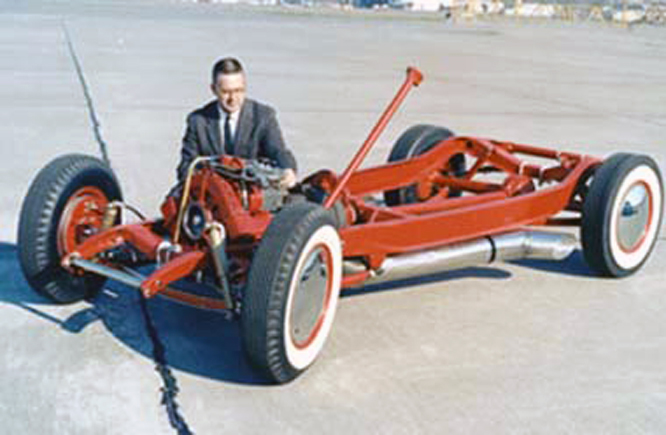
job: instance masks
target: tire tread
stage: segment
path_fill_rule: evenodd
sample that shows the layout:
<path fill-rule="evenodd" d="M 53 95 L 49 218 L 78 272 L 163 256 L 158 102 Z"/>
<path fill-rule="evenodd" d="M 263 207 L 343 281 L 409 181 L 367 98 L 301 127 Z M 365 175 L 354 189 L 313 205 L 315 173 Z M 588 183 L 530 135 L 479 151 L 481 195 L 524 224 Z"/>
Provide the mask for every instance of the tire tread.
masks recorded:
<path fill-rule="evenodd" d="M 272 220 L 253 259 L 243 300 L 241 319 L 243 339 L 245 350 L 250 361 L 263 375 L 279 383 L 286 383 L 303 372 L 294 368 L 288 363 L 283 347 L 283 335 L 284 315 L 292 273 L 301 250 L 313 232 L 323 225 L 328 224 L 335 227 L 336 222 L 331 213 L 316 204 L 310 203 L 296 203 L 281 210 Z"/>
<path fill-rule="evenodd" d="M 98 159 L 84 154 L 67 154 L 55 159 L 41 169 L 32 183 L 23 202 L 20 214 L 17 240 L 20 266 L 28 282 L 35 291 L 57 303 L 70 303 L 87 296 L 87 286 L 99 286 L 99 280 L 88 277 L 75 277 L 65 272 L 60 266 L 55 251 L 56 224 L 68 193 L 79 187 L 83 180 L 101 176 L 100 184 L 113 200 L 121 200 L 122 196 L 118 182 L 110 167 Z"/>
<path fill-rule="evenodd" d="M 624 269 L 617 265 L 613 258 L 608 241 L 609 237 L 611 213 L 614 199 L 626 174 L 634 168 L 641 164 L 646 164 L 654 169 L 660 181 L 663 193 L 663 183 L 656 163 L 649 156 L 626 153 L 616 153 L 604 161 L 594 174 L 591 184 L 583 205 L 581 229 L 581 241 L 583 249 L 583 255 L 587 263 L 593 271 L 602 276 L 611 277 L 621 277 L 629 275 L 638 270 L 647 259 L 653 246 L 642 261 L 636 266 L 630 269 Z M 655 222 L 658 227 L 660 222 Z"/>

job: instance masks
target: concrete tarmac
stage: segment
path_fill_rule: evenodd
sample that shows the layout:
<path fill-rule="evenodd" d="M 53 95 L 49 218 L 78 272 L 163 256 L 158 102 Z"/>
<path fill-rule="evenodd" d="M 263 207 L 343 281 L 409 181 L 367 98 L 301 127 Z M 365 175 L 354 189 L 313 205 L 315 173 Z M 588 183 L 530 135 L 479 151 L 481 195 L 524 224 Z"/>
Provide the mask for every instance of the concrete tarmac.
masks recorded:
<path fill-rule="evenodd" d="M 411 94 L 368 161 L 383 162 L 399 132 L 416 123 L 436 123 L 469 134 L 606 156 L 621 151 L 649 153 L 664 167 L 666 157 L 666 28 L 648 27 L 620 28 L 588 23 L 486 21 L 450 23 L 439 17 L 240 7 L 160 0 L 120 1 L 0 1 L 0 223 L 0 434 L 35 433 L 72 434 L 173 434 L 160 399 L 161 380 L 155 372 L 136 292 L 114 283 L 91 303 L 57 307 L 34 295 L 22 277 L 16 257 L 16 225 L 21 202 L 35 173 L 52 158 L 67 152 L 99 153 L 65 36 L 69 32 L 92 95 L 113 166 L 120 177 L 127 200 L 153 216 L 173 179 L 186 114 L 209 99 L 209 68 L 219 56 L 238 55 L 247 66 L 251 96 L 276 106 L 286 139 L 298 157 L 301 175 L 325 167 L 341 171 L 403 80 L 406 65 L 417 65 L 426 75 L 425 83 Z M 648 264 L 634 277 L 620 280 L 593 278 L 578 251 L 563 263 L 521 262 L 466 269 L 395 284 L 371 286 L 342 298 L 332 335 L 320 360 L 302 377 L 287 386 L 267 386 L 244 361 L 237 326 L 218 316 L 155 298 L 149 305 L 180 388 L 177 400 L 186 422 L 195 433 L 300 434 L 383 433 L 402 434 L 657 434 L 666 432 L 666 296 L 666 244 L 662 235 Z"/>

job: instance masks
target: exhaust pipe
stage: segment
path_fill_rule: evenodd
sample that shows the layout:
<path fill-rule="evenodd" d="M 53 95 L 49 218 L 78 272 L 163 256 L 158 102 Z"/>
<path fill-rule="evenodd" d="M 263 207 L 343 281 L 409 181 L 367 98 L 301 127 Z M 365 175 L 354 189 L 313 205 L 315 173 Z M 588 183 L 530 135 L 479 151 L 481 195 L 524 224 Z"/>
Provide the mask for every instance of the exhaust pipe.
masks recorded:
<path fill-rule="evenodd" d="M 387 257 L 378 270 L 371 271 L 371 275 L 362 285 L 403 279 L 482 264 L 489 264 L 495 261 L 507 261 L 521 259 L 532 259 L 561 260 L 569 256 L 577 246 L 577 240 L 575 236 L 569 234 L 538 231 L 521 231 L 499 235 L 487 237 L 434 249 Z M 344 261 L 344 273 L 348 274 L 366 271 L 367 267 L 363 263 L 356 261 Z"/>

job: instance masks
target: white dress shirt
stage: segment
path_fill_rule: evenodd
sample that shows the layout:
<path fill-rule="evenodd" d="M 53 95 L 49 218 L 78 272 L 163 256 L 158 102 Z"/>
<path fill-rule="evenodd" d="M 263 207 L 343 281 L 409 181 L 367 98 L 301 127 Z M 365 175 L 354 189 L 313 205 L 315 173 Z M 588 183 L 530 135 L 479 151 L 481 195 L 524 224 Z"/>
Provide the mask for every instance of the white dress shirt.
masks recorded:
<path fill-rule="evenodd" d="M 236 131 L 240 113 L 240 110 L 236 111 L 237 112 L 228 113 L 222 109 L 222 107 L 218 105 L 218 109 L 220 113 L 220 119 L 219 124 L 220 132 L 220 136 L 224 146 L 224 130 L 226 119 L 229 115 L 230 119 L 230 126 L 231 134 L 232 138 L 235 138 Z"/>

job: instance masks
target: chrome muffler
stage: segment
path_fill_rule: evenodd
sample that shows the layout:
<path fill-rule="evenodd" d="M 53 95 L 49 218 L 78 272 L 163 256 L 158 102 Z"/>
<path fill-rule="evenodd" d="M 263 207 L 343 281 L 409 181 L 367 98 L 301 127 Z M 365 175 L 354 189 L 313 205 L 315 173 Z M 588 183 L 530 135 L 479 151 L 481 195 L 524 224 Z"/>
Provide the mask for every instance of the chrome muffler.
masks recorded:
<path fill-rule="evenodd" d="M 362 285 L 410 278 L 444 271 L 479 265 L 488 264 L 498 261 L 507 261 L 521 259 L 561 260 L 569 256 L 578 245 L 576 237 L 570 234 L 539 231 L 521 231 L 486 237 L 471 241 L 454 244 L 439 248 L 387 257 L 378 270 L 372 270 L 370 276 Z M 344 274 L 362 272 L 367 270 L 366 265 L 358 261 L 344 261 Z"/>

